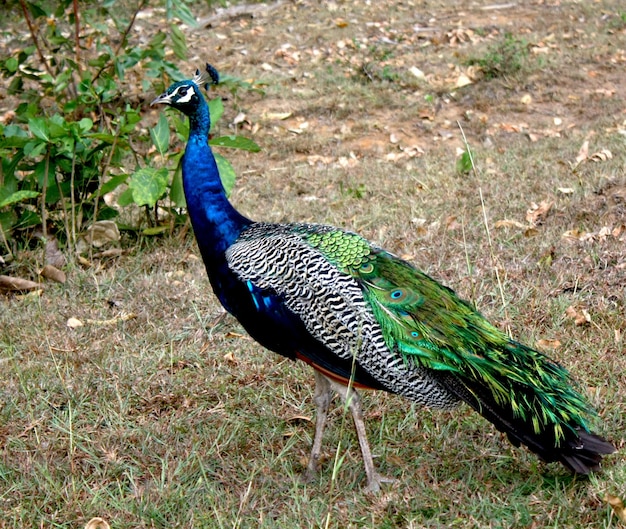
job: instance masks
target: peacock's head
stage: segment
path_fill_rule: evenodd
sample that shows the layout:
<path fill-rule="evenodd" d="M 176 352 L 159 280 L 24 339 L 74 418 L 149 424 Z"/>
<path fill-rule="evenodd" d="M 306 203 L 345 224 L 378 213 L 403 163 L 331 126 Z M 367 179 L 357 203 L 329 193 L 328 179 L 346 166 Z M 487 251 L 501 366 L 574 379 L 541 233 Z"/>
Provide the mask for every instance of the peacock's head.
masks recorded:
<path fill-rule="evenodd" d="M 217 71 L 214 67 L 207 63 L 205 72 L 201 73 L 198 69 L 193 79 L 176 82 L 169 87 L 164 93 L 160 95 L 151 102 L 151 106 L 157 104 L 167 104 L 179 110 L 188 116 L 195 111 L 203 98 L 200 87 L 205 86 L 207 89 L 210 84 L 219 84 L 219 75 Z"/>

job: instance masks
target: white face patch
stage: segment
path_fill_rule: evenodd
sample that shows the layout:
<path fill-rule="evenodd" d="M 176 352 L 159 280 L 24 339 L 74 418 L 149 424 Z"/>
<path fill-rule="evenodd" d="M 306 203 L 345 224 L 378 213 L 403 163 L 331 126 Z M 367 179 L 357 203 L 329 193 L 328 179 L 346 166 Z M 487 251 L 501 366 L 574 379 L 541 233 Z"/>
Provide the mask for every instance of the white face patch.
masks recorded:
<path fill-rule="evenodd" d="M 193 88 L 188 86 L 179 86 L 171 95 L 171 99 L 177 103 L 182 103 L 182 104 L 190 102 L 194 94 Z M 179 93 L 183 93 L 180 98 L 176 99 Z"/>

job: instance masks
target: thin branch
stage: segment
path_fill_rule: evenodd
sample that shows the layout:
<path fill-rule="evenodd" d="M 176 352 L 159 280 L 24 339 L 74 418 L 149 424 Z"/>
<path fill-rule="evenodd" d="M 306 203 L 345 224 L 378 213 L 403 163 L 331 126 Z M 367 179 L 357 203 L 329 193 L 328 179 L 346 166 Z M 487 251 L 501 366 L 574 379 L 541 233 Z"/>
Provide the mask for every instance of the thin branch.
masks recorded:
<path fill-rule="evenodd" d="M 46 198 L 49 180 L 50 158 L 50 145 L 48 144 L 46 152 L 45 161 L 45 165 L 43 183 L 42 188 L 41 211 L 42 226 L 43 238 L 46 239 L 47 237 L 47 221 Z"/>
<path fill-rule="evenodd" d="M 36 49 L 41 60 L 46 70 L 52 78 L 54 75 L 47 61 L 44 56 L 43 52 L 39 44 L 34 26 L 29 14 L 28 9 L 24 0 L 19 0 L 23 13 Z"/>
<path fill-rule="evenodd" d="M 73 8 L 75 27 L 75 36 L 74 34 L 75 42 L 75 61 L 77 66 L 79 77 L 81 72 L 80 59 L 80 28 L 79 15 L 78 0 L 73 0 Z"/>

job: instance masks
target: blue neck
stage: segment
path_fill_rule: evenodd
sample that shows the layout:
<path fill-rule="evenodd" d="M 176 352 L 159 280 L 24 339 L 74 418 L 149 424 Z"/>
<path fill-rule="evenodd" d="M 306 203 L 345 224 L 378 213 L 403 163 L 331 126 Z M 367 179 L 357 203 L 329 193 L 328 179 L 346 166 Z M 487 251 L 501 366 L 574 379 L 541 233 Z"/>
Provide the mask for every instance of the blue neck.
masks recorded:
<path fill-rule="evenodd" d="M 225 250 L 235 241 L 241 232 L 251 221 L 238 213 L 228 200 L 221 182 L 215 159 L 208 143 L 208 135 L 210 127 L 210 118 L 207 104 L 202 97 L 199 107 L 190 117 L 190 130 L 188 143 L 183 158 L 182 166 L 183 184 L 189 214 L 201 253 L 206 263 L 223 258 Z"/>

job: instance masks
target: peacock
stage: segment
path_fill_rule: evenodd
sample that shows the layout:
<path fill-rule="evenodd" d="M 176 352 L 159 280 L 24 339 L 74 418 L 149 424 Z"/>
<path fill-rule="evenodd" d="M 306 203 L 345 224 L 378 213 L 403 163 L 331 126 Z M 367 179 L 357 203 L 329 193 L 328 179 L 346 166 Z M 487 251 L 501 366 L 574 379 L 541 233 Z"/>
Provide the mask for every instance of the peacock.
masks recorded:
<path fill-rule="evenodd" d="M 227 199 L 208 140 L 211 120 L 201 88 L 220 82 L 218 72 L 208 63 L 204 72 L 197 70 L 193 79 L 176 82 L 151 103 L 171 106 L 189 117 L 189 136 L 181 165 L 188 212 L 214 295 L 260 345 L 288 358 L 301 360 L 313 367 L 316 386 L 314 396 L 317 414 L 314 437 L 305 476 L 311 479 L 317 474 L 328 410 L 335 392 L 343 399 L 352 414 L 365 467 L 368 489 L 377 492 L 383 482 L 391 481 L 376 470 L 367 438 L 359 389 L 374 389 L 400 395 L 423 406 L 446 409 L 465 402 L 493 424 L 516 446 L 524 445 L 547 462 L 558 461 L 577 474 L 586 474 L 598 469 L 602 457 L 615 451 L 614 445 L 590 431 L 587 420 L 594 410 L 575 386 L 567 370 L 540 352 L 509 338 L 455 293 L 399 257 L 371 243 L 355 233 L 327 225 L 299 223 L 258 223 L 240 214 Z"/>

